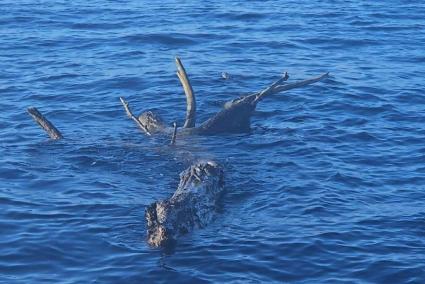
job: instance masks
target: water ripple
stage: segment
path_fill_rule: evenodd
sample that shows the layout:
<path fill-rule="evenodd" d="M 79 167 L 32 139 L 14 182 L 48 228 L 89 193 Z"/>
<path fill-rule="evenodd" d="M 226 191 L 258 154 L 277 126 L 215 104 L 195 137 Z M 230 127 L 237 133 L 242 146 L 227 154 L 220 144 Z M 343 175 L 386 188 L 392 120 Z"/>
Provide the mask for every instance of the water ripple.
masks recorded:
<path fill-rule="evenodd" d="M 424 4 L 399 0 L 380 2 L 353 1 L 317 3 L 305 1 L 204 1 L 202 5 L 194 2 L 163 1 L 159 3 L 140 1 L 54 1 L 48 5 L 28 0 L 17 1 L 3 0 L 0 5 L 6 13 L 1 14 L 0 60 L 3 72 L 0 76 L 0 262 L 0 283 L 154 283 L 158 282 L 205 283 L 283 283 L 422 283 L 425 276 L 423 256 L 425 227 L 424 103 Z M 169 137 L 147 138 L 125 116 L 118 98 L 127 97 L 136 113 L 153 108 L 159 111 L 169 123 L 184 121 L 185 99 L 172 61 L 175 55 L 182 57 L 197 96 L 199 120 L 205 119 L 228 100 L 241 95 L 261 90 L 285 71 L 289 72 L 291 82 L 330 71 L 332 76 L 322 83 L 269 97 L 261 103 L 252 119 L 253 129 L 247 134 L 182 138 L 175 147 L 169 147 Z M 172 251 L 149 248 L 146 243 L 144 209 L 151 202 L 169 197 L 178 185 L 178 173 L 198 158 L 214 158 L 226 166 L 226 193 L 217 209 L 218 214 L 209 226 L 184 236 Z M 38 107 L 63 133 L 66 139 L 50 142 L 24 111 L 31 105 Z M 220 78 L 223 71 L 231 75 L 227 81 Z"/>

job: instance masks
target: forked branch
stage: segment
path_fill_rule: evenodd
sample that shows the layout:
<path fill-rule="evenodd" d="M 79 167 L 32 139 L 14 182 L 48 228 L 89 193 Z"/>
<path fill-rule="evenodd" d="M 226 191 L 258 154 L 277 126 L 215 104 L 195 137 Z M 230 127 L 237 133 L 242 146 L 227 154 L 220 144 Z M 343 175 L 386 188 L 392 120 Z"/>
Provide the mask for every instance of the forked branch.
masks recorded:
<path fill-rule="evenodd" d="M 175 59 L 177 67 L 177 75 L 183 87 L 186 97 L 187 108 L 186 113 L 186 117 L 185 122 L 183 127 L 186 128 L 191 128 L 195 127 L 196 115 L 196 102 L 194 93 L 186 72 L 180 59 L 180 58 L 176 57 Z"/>
<path fill-rule="evenodd" d="M 56 140 L 61 139 L 64 137 L 62 135 L 56 127 L 48 120 L 34 107 L 31 107 L 27 109 L 28 112 L 40 127 L 44 129 L 50 138 Z"/>
<path fill-rule="evenodd" d="M 285 72 L 284 76 L 265 89 L 258 94 L 257 97 L 256 101 L 260 100 L 263 97 L 270 94 L 273 90 L 275 87 L 288 80 L 289 78 L 289 76 L 287 72 Z"/>
<path fill-rule="evenodd" d="M 127 116 L 133 120 L 139 126 L 140 130 L 141 128 L 149 137 L 151 134 L 145 125 L 142 124 L 139 120 L 131 111 L 129 107 L 129 103 L 122 97 L 120 97 L 120 100 L 126 112 Z"/>
<path fill-rule="evenodd" d="M 285 77 L 281 78 L 279 83 L 279 80 L 263 91 L 256 95 L 256 98 L 254 102 L 256 103 L 266 96 L 269 95 L 292 89 L 306 86 L 317 82 L 329 76 L 329 72 L 325 73 L 320 76 L 313 78 L 293 83 L 289 84 L 281 85 L 282 79 L 283 79 L 288 76 L 285 73 Z"/>

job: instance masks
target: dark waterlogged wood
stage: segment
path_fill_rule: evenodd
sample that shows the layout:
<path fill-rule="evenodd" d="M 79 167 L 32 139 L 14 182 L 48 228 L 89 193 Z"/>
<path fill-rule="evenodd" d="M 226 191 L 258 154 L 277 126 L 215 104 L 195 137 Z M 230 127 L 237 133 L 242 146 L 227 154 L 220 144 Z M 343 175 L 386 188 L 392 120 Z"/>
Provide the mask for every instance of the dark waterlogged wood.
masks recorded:
<path fill-rule="evenodd" d="M 59 130 L 46 118 L 34 107 L 31 107 L 27 109 L 27 111 L 40 127 L 44 129 L 50 138 L 55 140 L 62 139 L 63 137 Z"/>
<path fill-rule="evenodd" d="M 175 145 L 176 141 L 177 129 L 177 125 L 174 121 L 173 126 L 174 130 L 173 131 L 172 138 L 170 143 L 171 145 Z"/>
<path fill-rule="evenodd" d="M 147 239 L 149 244 L 156 247 L 174 243 L 179 236 L 189 232 L 194 228 L 201 228 L 206 226 L 213 218 L 217 203 L 224 189 L 224 175 L 222 167 L 213 161 L 203 161 L 194 164 L 180 174 L 180 183 L 172 197 L 166 200 L 155 202 L 146 208 L 145 215 L 147 222 Z M 185 93 L 187 108 L 184 126 L 178 133 L 183 135 L 194 134 L 209 135 L 213 134 L 245 132 L 250 130 L 250 120 L 258 103 L 266 97 L 270 95 L 315 83 L 329 76 L 329 73 L 313 78 L 289 84 L 285 83 L 289 78 L 287 73 L 261 92 L 256 93 L 235 99 L 226 103 L 222 109 L 199 126 L 196 126 L 196 101 L 194 93 L 185 69 L 180 59 L 176 57 L 177 73 Z M 128 103 L 124 98 L 119 97 L 128 117 L 132 119 L 145 134 L 150 136 L 154 133 L 172 133 L 171 145 L 176 144 L 177 124 L 173 122 L 173 128 L 167 126 L 158 115 L 151 111 L 146 111 L 137 117 L 133 114 Z M 39 125 L 46 131 L 50 138 L 55 139 L 63 138 L 62 134 L 35 107 L 28 108 L 28 112 Z"/>
<path fill-rule="evenodd" d="M 178 71 L 177 74 L 183 86 L 186 96 L 187 109 L 184 127 L 179 131 L 179 135 L 189 135 L 193 134 L 202 135 L 212 135 L 224 133 L 241 133 L 250 131 L 251 123 L 251 119 L 258 103 L 268 96 L 293 89 L 303 87 L 320 81 L 329 76 L 329 72 L 320 76 L 292 83 L 286 83 L 290 76 L 286 73 L 280 78 L 262 91 L 235 99 L 225 103 L 223 109 L 218 112 L 199 126 L 195 126 L 196 114 L 196 101 L 194 92 L 180 58 L 176 58 L 176 63 Z M 172 133 L 172 128 L 166 126 L 160 116 L 150 111 L 142 113 L 137 120 L 146 128 L 149 133 L 158 133 L 163 132 L 168 133 Z"/>
<path fill-rule="evenodd" d="M 328 77 L 329 73 L 326 73 L 318 77 L 297 82 L 289 84 L 283 84 L 289 79 L 289 75 L 285 72 L 284 76 L 262 91 L 254 94 L 241 97 L 225 103 L 224 108 L 206 121 L 199 127 L 197 129 L 197 133 L 205 135 L 210 135 L 222 133 L 232 133 L 249 132 L 251 124 L 251 119 L 258 103 L 267 96 L 292 89 L 309 85 Z"/>
<path fill-rule="evenodd" d="M 165 246 L 175 243 L 178 237 L 191 231 L 195 228 L 202 228 L 208 225 L 214 217 L 218 201 L 224 189 L 224 176 L 222 167 L 213 161 L 202 161 L 191 166 L 180 174 L 180 182 L 177 189 L 171 198 L 161 201 L 155 202 L 147 207 L 145 213 L 147 224 L 147 242 L 154 247 Z"/>

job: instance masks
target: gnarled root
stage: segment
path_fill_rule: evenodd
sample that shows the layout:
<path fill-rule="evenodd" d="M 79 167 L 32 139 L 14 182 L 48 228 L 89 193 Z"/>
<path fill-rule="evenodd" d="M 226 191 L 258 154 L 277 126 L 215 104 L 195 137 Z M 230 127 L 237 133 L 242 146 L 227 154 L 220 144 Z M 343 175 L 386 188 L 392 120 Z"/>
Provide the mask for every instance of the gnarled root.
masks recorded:
<path fill-rule="evenodd" d="M 191 166 L 180 174 L 180 182 L 178 188 L 170 199 L 156 202 L 148 206 L 145 212 L 145 216 L 147 221 L 147 240 L 149 244 L 155 247 L 166 246 L 176 241 L 179 236 L 188 232 L 195 228 L 200 228 L 204 227 L 212 220 L 218 200 L 224 188 L 224 178 L 223 169 L 215 161 L 202 161 Z"/>

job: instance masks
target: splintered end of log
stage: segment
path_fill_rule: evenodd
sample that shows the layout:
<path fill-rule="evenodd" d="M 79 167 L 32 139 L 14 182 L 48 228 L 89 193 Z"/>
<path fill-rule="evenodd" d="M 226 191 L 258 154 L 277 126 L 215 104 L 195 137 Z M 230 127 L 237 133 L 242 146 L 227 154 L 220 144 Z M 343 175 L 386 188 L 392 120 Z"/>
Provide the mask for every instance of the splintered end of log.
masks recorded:
<path fill-rule="evenodd" d="M 50 138 L 54 140 L 62 139 L 63 137 L 62 135 L 56 127 L 48 120 L 34 107 L 31 107 L 27 109 L 27 111 L 40 127 L 44 129 Z"/>
<path fill-rule="evenodd" d="M 123 97 L 120 97 L 120 100 L 123 106 L 128 117 L 134 121 L 138 126 L 138 127 L 144 131 L 146 135 L 150 136 L 151 134 L 147 127 L 141 123 L 137 117 L 132 113 L 130 109 L 129 104 Z"/>
<path fill-rule="evenodd" d="M 174 127 L 172 137 L 170 144 L 172 145 L 175 145 L 176 141 L 177 129 L 177 125 L 174 121 L 173 125 L 173 129 Z"/>
<path fill-rule="evenodd" d="M 186 113 L 186 117 L 185 122 L 183 127 L 186 128 L 191 128 L 195 127 L 196 119 L 196 101 L 194 92 L 189 80 L 187 74 L 183 65 L 180 59 L 181 58 L 176 57 L 175 60 L 177 68 L 177 75 L 183 87 L 186 97 L 187 108 Z"/>

